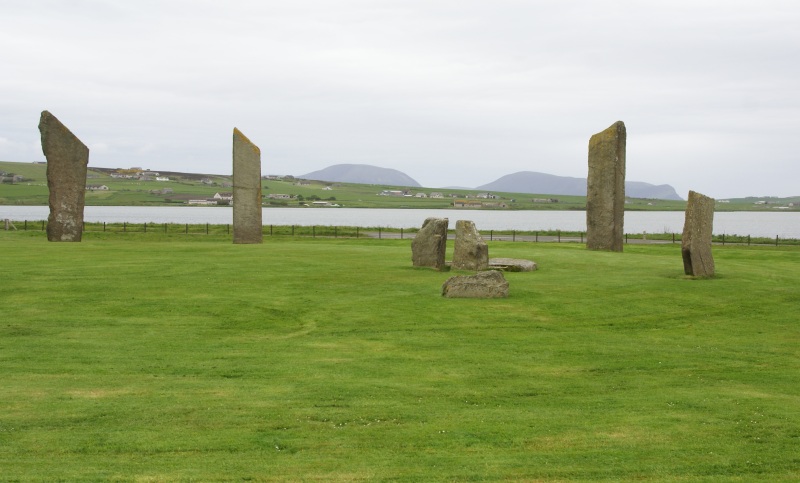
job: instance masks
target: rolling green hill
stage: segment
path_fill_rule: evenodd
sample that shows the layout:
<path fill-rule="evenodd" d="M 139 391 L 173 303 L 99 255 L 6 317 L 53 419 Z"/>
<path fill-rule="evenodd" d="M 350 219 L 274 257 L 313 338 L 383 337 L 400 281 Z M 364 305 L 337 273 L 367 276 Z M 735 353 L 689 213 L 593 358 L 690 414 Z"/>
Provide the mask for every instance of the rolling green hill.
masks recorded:
<path fill-rule="evenodd" d="M 355 208 L 416 208 L 439 209 L 465 206 L 503 210 L 585 210 L 585 196 L 573 196 L 503 192 L 491 192 L 492 198 L 480 198 L 481 191 L 468 189 L 414 188 L 399 186 L 313 181 L 286 176 L 279 179 L 262 179 L 262 187 L 265 205 L 294 207 L 314 206 L 314 202 L 326 201 L 330 204 Z M 86 191 L 86 205 L 136 206 L 181 205 L 193 200 L 213 198 L 216 193 L 232 192 L 231 176 L 213 174 L 122 170 L 111 168 L 88 167 L 87 185 L 103 186 L 109 189 Z M 47 205 L 49 193 L 47 185 L 45 164 L 0 161 L 0 205 Z M 786 198 L 763 197 L 732 199 L 717 203 L 717 211 L 772 211 L 776 209 L 800 210 L 800 197 Z M 660 200 L 629 198 L 626 210 L 682 211 L 686 208 L 683 200 Z M 169 178 L 169 181 L 157 181 L 156 177 Z M 13 175 L 22 176 L 14 182 Z"/>

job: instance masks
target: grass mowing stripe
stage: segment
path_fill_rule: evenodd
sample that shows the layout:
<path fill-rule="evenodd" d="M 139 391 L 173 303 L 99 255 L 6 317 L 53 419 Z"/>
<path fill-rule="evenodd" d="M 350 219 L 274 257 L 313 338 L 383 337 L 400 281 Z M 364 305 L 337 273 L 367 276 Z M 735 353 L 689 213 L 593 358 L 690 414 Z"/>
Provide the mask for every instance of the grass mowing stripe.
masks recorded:
<path fill-rule="evenodd" d="M 271 480 L 596 480 L 797 479 L 800 465 L 795 449 L 800 438 L 800 363 L 797 284 L 800 253 L 793 247 L 714 247 L 719 278 L 694 281 L 683 276 L 679 247 L 670 245 L 627 246 L 623 254 L 590 252 L 576 244 L 490 243 L 491 256 L 536 259 L 539 272 L 507 274 L 512 296 L 499 300 L 453 300 L 440 297 L 440 286 L 451 273 L 411 268 L 409 240 L 336 240 L 277 238 L 247 247 L 220 240 L 162 242 L 88 235 L 81 244 L 46 243 L 43 238 L 0 232 L 5 262 L 0 298 L 5 316 L 0 323 L 0 408 L 0 469 L 6 479 Z"/>

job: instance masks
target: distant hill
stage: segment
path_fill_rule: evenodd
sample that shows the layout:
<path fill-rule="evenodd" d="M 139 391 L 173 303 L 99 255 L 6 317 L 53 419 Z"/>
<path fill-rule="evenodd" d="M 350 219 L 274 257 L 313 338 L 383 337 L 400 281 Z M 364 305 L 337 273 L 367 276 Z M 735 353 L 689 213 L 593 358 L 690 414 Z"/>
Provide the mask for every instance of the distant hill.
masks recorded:
<path fill-rule="evenodd" d="M 536 172 L 524 171 L 504 176 L 493 182 L 477 187 L 476 189 L 491 191 L 542 194 L 586 196 L 587 182 L 586 178 L 565 177 Z M 626 197 L 672 200 L 683 200 L 671 185 L 653 185 L 648 183 L 633 181 L 626 181 Z"/>
<path fill-rule="evenodd" d="M 321 181 L 384 185 L 414 187 L 422 187 L 419 183 L 407 175 L 397 170 L 392 169 L 360 164 L 338 164 L 316 171 L 299 176 L 300 178 Z"/>

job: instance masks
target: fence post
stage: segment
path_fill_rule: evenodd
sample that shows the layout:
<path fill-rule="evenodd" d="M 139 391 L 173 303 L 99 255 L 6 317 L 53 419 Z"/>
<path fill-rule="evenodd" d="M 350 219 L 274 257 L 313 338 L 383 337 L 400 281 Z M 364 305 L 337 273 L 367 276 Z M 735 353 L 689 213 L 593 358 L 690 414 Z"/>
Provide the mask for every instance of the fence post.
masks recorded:
<path fill-rule="evenodd" d="M 674 245 L 675 241 L 675 233 L 672 233 L 672 242 Z"/>
<path fill-rule="evenodd" d="M 230 234 L 230 224 L 226 224 L 226 234 Z"/>
<path fill-rule="evenodd" d="M 538 242 L 538 231 L 536 231 L 535 234 L 535 241 Z"/>
<path fill-rule="evenodd" d="M 42 223 L 42 227 L 41 230 L 44 231 L 45 231 L 45 222 L 43 219 Z"/>
<path fill-rule="evenodd" d="M 722 244 L 724 247 L 725 243 L 725 235 L 723 232 L 722 237 Z"/>
<path fill-rule="evenodd" d="M 24 220 L 24 230 L 27 231 L 27 220 Z"/>
<path fill-rule="evenodd" d="M 490 230 L 490 241 L 493 241 L 493 230 Z"/>
<path fill-rule="evenodd" d="M 583 241 L 583 232 L 580 232 L 580 242 L 582 245 Z"/>
<path fill-rule="evenodd" d="M 143 232 L 146 233 L 147 231 L 147 223 L 145 222 L 143 226 Z"/>
<path fill-rule="evenodd" d="M 559 230 L 557 231 L 557 235 L 558 243 L 562 242 L 561 241 L 561 231 Z"/>
<path fill-rule="evenodd" d="M 337 226 L 334 226 L 334 238 L 338 238 L 338 235 Z"/>
<path fill-rule="evenodd" d="M 382 238 L 381 233 L 381 227 L 378 227 L 379 240 L 380 239 Z"/>
<path fill-rule="evenodd" d="M 512 230 L 512 242 L 516 241 L 515 240 L 516 232 L 516 230 Z"/>
<path fill-rule="evenodd" d="M 312 238 L 315 238 L 315 226 L 312 225 Z"/>
<path fill-rule="evenodd" d="M 188 223 L 186 223 L 185 228 L 185 234 L 188 234 Z"/>
<path fill-rule="evenodd" d="M 625 237 L 625 242 L 627 245 L 628 241 L 628 235 L 626 232 Z"/>
<path fill-rule="evenodd" d="M 403 229 L 401 226 L 400 231 L 400 239 L 403 239 Z"/>
<path fill-rule="evenodd" d="M 776 234 L 776 246 L 778 246 L 779 238 L 778 234 L 777 236 Z"/>
<path fill-rule="evenodd" d="M 106 223 L 104 220 L 103 225 L 103 232 L 107 231 L 106 230 Z"/>
<path fill-rule="evenodd" d="M 356 227 L 356 237 L 358 240 L 359 236 L 359 227 Z"/>

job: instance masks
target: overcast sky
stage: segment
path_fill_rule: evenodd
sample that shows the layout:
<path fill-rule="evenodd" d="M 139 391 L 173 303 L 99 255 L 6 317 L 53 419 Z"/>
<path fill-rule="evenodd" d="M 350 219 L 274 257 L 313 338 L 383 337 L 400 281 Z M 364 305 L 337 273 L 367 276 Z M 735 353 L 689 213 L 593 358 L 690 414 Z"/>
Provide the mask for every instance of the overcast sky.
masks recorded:
<path fill-rule="evenodd" d="M 300 175 L 335 164 L 356 163 L 399 169 L 427 187 L 477 186 L 518 171 L 537 171 L 563 176 L 586 177 L 588 138 L 620 119 L 627 125 L 627 180 L 672 185 L 684 199 L 690 189 L 718 198 L 755 195 L 800 196 L 800 3 L 795 0 L 646 1 L 540 0 L 135 0 L 1 0 L 0 13 L 0 161 L 44 161 L 37 127 L 41 110 L 49 110 L 90 148 L 90 167 L 141 167 L 156 170 L 231 174 L 232 128 L 237 127 L 262 149 L 262 173 Z"/>

